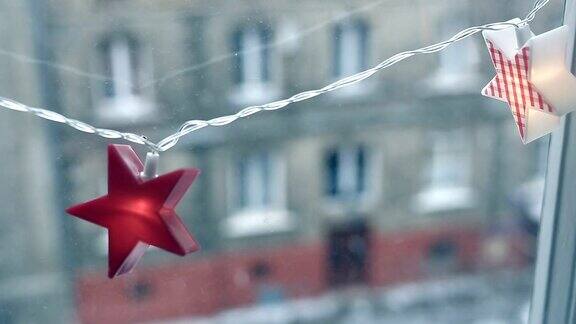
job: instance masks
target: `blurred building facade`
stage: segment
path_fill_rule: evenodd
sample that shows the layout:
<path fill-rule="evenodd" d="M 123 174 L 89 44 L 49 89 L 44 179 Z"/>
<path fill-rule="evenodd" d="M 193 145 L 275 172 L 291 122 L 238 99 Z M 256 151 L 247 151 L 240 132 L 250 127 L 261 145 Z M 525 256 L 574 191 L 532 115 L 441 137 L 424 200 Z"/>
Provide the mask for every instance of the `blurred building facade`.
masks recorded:
<path fill-rule="evenodd" d="M 20 114 L 3 111 L 0 121 L 0 183 L 0 264 L 0 323 L 33 323 L 41 317 L 56 322 L 65 322 L 71 320 L 72 312 L 62 310 L 72 309 L 72 297 L 65 267 L 64 239 L 66 234 L 62 227 L 65 221 L 59 197 L 56 167 L 62 159 L 56 133 L 51 131 L 46 122 Z M 43 80 L 38 66 L 30 63 L 39 56 L 42 45 L 37 40 L 37 26 L 29 5 L 35 1 L 25 2 L 0 1 L 0 8 L 3 27 L 0 31 L 2 64 L 0 62 L 0 96 L 19 99 L 34 107 L 48 105 L 43 90 Z"/>
<path fill-rule="evenodd" d="M 106 232 L 73 218 L 63 220 L 74 229 L 67 241 L 63 274 L 71 276 L 78 318 L 87 323 L 138 321 L 210 314 L 231 307 L 319 294 L 330 289 L 355 284 L 379 286 L 493 268 L 526 266 L 525 237 L 498 227 L 513 214 L 509 199 L 523 184 L 543 178 L 538 158 L 546 148 L 545 141 L 522 147 L 507 106 L 481 97 L 478 92 L 493 72 L 481 40 L 474 37 L 436 55 L 414 57 L 362 83 L 271 113 L 262 113 L 225 127 L 207 128 L 182 139 L 174 149 L 161 155 L 162 170 L 196 166 L 203 172 L 177 210 L 203 247 L 203 251 L 182 259 L 152 249 L 134 273 L 111 281 L 106 278 Z M 230 5 L 226 1 L 64 0 L 51 2 L 49 28 L 54 59 L 87 72 L 65 69 L 55 76 L 62 110 L 69 116 L 100 126 L 140 133 L 157 139 L 172 133 L 183 120 L 210 118 L 233 113 L 245 106 L 261 104 L 324 85 L 371 66 L 396 53 L 441 40 L 467 26 L 506 19 L 528 12 L 529 4 L 518 1 L 378 1 L 241 1 Z M 62 193 L 70 203 L 83 201 L 106 193 L 106 141 L 65 129 L 58 134 L 65 166 L 60 175 L 71 186 Z M 10 96 L 41 101 L 34 86 L 24 92 L 12 82 Z M 42 247 L 47 249 L 58 240 L 36 226 Z M 7 113 L 3 122 L 41 123 L 24 116 Z M 538 18 L 542 26 L 552 27 L 558 13 L 550 11 Z M 40 151 L 14 154 L 14 166 L 31 154 L 46 163 Z M 57 210 L 54 215 L 39 217 L 54 227 L 64 215 Z M 22 140 L 39 141 L 46 138 L 23 129 Z M 45 213 L 61 206 L 26 205 L 26 209 L 39 209 Z M 15 150 L 43 146 L 0 142 Z M 55 199 L 46 192 L 40 192 L 47 205 Z M 58 255 L 57 246 L 41 255 Z M 15 206 L 14 220 L 25 210 Z M 25 317 L 14 316 L 13 322 L 25 322 Z M 21 71 L 20 75 L 35 75 L 35 71 Z M 31 44 L 23 44 L 22 51 L 28 51 Z M 15 11 L 14 18 L 28 12 Z M 33 182 L 40 176 L 26 175 Z M 41 189 L 42 184 L 26 185 Z"/>

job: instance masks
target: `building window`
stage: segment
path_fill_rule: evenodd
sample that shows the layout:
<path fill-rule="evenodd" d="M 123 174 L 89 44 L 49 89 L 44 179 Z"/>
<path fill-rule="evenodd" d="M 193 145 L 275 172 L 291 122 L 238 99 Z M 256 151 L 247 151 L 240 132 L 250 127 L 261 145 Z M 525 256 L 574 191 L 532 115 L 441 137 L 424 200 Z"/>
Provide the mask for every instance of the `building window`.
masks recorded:
<path fill-rule="evenodd" d="M 470 169 L 470 151 L 465 139 L 465 133 L 458 131 L 447 131 L 434 134 L 432 146 L 432 156 L 429 174 L 429 179 L 430 187 L 435 188 L 458 187 L 465 187 L 469 185 Z"/>
<path fill-rule="evenodd" d="M 433 212 L 472 207 L 475 202 L 474 192 L 471 188 L 471 178 L 472 166 L 470 144 L 466 132 L 461 130 L 435 132 L 432 136 L 431 151 L 431 157 L 426 175 L 427 183 L 423 191 L 418 194 L 416 207 L 421 212 Z"/>
<path fill-rule="evenodd" d="M 283 164 L 279 156 L 268 151 L 261 151 L 242 155 L 233 161 L 230 175 L 231 201 L 231 214 L 223 221 L 223 230 L 228 236 L 235 237 L 268 234 L 292 230 L 295 225 L 292 218 L 285 208 L 284 185 L 285 180 Z"/>
<path fill-rule="evenodd" d="M 233 77 L 235 85 L 231 93 L 230 98 L 236 105 L 249 105 L 274 100 L 281 96 L 280 82 L 281 78 L 275 77 L 277 73 L 272 63 L 274 62 L 271 45 L 273 38 L 272 30 L 268 24 L 261 23 L 255 24 L 243 25 L 234 32 L 232 36 L 232 49 L 235 54 L 233 64 Z"/>
<path fill-rule="evenodd" d="M 263 208 L 271 206 L 273 203 L 272 194 L 274 190 L 274 176 L 273 172 L 272 159 L 269 152 L 260 152 L 240 157 L 236 163 L 236 191 L 237 193 L 235 206 L 240 209 L 255 208 Z"/>
<path fill-rule="evenodd" d="M 470 40 L 464 40 L 453 45 L 439 53 L 439 59 L 438 68 L 428 81 L 429 84 L 435 91 L 457 93 L 476 91 L 480 83 L 479 67 L 480 59 L 479 50 L 477 42 Z M 441 24 L 441 33 L 445 38 L 449 38 L 455 33 L 469 25 L 468 23 L 461 21 L 454 21 L 450 20 Z"/>
<path fill-rule="evenodd" d="M 104 82 L 104 93 L 106 97 L 123 97 L 138 95 L 138 89 L 139 77 L 138 73 L 139 63 L 139 58 L 138 43 L 132 38 L 125 35 L 115 35 L 106 39 L 101 45 L 101 53 L 105 74 L 108 80 Z"/>
<path fill-rule="evenodd" d="M 349 21 L 337 24 L 334 28 L 333 41 L 334 54 L 333 59 L 332 70 L 334 78 L 339 78 L 357 73 L 367 68 L 367 48 L 368 28 L 367 24 L 361 21 Z"/>
<path fill-rule="evenodd" d="M 273 187 L 271 170 L 270 165 L 270 155 L 267 153 L 259 153 L 241 157 L 238 161 L 236 170 L 237 174 L 237 192 L 238 192 L 236 204 L 239 208 L 252 208 L 269 206 L 271 203 L 270 193 Z"/>
<path fill-rule="evenodd" d="M 440 64 L 439 69 L 441 73 L 453 75 L 469 74 L 476 75 L 478 72 L 478 67 L 480 59 L 476 42 L 467 39 L 466 41 L 459 43 L 440 52 Z M 449 34 L 445 33 L 451 36 L 453 32 Z"/>
<path fill-rule="evenodd" d="M 133 121 L 153 117 L 152 93 L 143 93 L 141 86 L 149 70 L 150 62 L 143 53 L 143 49 L 136 39 L 125 33 L 118 33 L 105 38 L 99 45 L 99 65 L 104 72 L 106 79 L 102 84 L 103 86 L 97 95 L 97 116 L 110 122 L 122 122 L 128 120 Z"/>
<path fill-rule="evenodd" d="M 240 28 L 234 33 L 233 40 L 233 51 L 235 54 L 234 79 L 237 84 L 262 84 L 270 81 L 270 51 L 269 47 L 272 37 L 271 29 L 267 26 L 263 25 L 252 25 Z"/>
<path fill-rule="evenodd" d="M 335 148 L 330 150 L 326 153 L 325 162 L 326 178 L 325 191 L 328 197 L 342 199 L 352 199 L 356 198 L 366 191 L 366 169 L 367 165 L 366 149 L 362 146 L 354 146 L 352 147 Z"/>

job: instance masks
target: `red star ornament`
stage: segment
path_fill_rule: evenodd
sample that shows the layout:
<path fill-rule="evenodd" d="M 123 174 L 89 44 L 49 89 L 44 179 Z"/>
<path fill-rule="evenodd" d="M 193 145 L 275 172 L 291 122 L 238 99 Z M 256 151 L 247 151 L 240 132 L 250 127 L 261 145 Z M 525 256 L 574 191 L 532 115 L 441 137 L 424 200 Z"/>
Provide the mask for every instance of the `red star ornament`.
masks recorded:
<path fill-rule="evenodd" d="M 126 273 L 133 269 L 146 250 L 149 245 L 183 256 L 198 250 L 199 246 L 187 229 L 174 210 L 175 207 L 199 173 L 198 169 L 182 169 L 144 181 L 140 175 L 144 167 L 142 163 L 130 146 L 126 145 L 108 145 L 108 194 L 99 198 L 68 208 L 67 213 L 108 229 L 109 255 L 109 270 L 108 274 L 110 278 Z"/>
<path fill-rule="evenodd" d="M 568 71 L 565 60 L 569 33 L 567 27 L 563 26 L 536 36 L 526 27 L 521 31 L 511 28 L 494 31 L 484 31 L 483 35 L 487 44 L 497 75 L 481 90 L 483 95 L 508 103 L 517 126 L 521 139 L 525 144 L 553 131 L 560 122 L 560 116 L 573 110 L 576 105 L 576 78 Z M 517 36 L 522 33 L 528 38 L 525 43 Z M 519 19 L 510 21 L 518 23 Z"/>

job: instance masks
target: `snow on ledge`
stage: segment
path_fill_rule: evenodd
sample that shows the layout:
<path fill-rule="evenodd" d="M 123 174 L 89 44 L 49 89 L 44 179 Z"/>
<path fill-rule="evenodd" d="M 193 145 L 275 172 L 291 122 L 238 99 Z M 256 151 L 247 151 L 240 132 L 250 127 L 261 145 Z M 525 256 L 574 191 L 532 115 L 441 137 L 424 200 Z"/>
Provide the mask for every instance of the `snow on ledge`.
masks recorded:
<path fill-rule="evenodd" d="M 281 94 L 280 88 L 276 85 L 272 83 L 256 82 L 249 82 L 240 84 L 234 89 L 230 95 L 230 99 L 232 103 L 239 105 L 244 105 L 261 104 L 267 102 L 272 101 L 279 98 Z"/>
<path fill-rule="evenodd" d="M 433 187 L 426 189 L 417 195 L 416 200 L 416 208 L 418 212 L 425 213 L 429 213 L 443 211 L 447 210 L 462 209 L 473 207 L 475 204 L 475 195 L 473 190 L 468 187 Z"/>
<path fill-rule="evenodd" d="M 294 220 L 289 212 L 285 210 L 264 208 L 262 209 L 252 209 L 242 210 L 234 213 L 224 220 L 221 226 L 224 233 L 229 237 L 243 237 L 247 236 L 271 234 L 281 232 L 291 231 L 295 226 Z"/>
<path fill-rule="evenodd" d="M 105 121 L 114 122 L 140 121 L 152 117 L 154 111 L 153 106 L 151 103 L 140 96 L 130 95 L 118 96 L 102 100 L 97 106 L 96 113 L 97 118 Z"/>

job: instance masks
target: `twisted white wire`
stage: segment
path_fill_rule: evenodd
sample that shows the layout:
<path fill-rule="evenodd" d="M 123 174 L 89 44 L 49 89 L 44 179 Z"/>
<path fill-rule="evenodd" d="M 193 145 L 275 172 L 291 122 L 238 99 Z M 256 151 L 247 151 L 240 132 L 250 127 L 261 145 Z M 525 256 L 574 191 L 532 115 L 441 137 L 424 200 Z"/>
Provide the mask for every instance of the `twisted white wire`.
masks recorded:
<path fill-rule="evenodd" d="M 39 117 L 68 125 L 80 131 L 97 135 L 106 138 L 123 139 L 127 141 L 147 146 L 151 150 L 155 152 L 163 152 L 173 147 L 181 137 L 208 126 L 223 126 L 262 111 L 270 111 L 283 108 L 293 103 L 306 100 L 359 82 L 370 77 L 376 73 L 410 57 L 421 54 L 428 54 L 440 51 L 455 43 L 485 30 L 499 30 L 514 27 L 521 27 L 534 19 L 537 12 L 547 4 L 550 0 L 537 0 L 532 9 L 519 23 L 500 22 L 470 27 L 459 32 L 447 40 L 414 50 L 402 52 L 392 56 L 371 68 L 339 80 L 318 89 L 301 92 L 285 99 L 261 105 L 247 107 L 234 114 L 222 116 L 208 120 L 188 120 L 181 125 L 178 131 L 156 143 L 148 140 L 145 136 L 108 129 L 98 128 L 78 120 L 72 119 L 58 113 L 45 109 L 29 107 L 16 101 L 0 97 L 0 106 L 13 110 L 31 113 Z"/>
<path fill-rule="evenodd" d="M 157 151 L 157 145 L 146 138 L 145 136 L 132 133 L 122 132 L 115 130 L 96 127 L 75 119 L 69 118 L 59 113 L 41 108 L 30 107 L 16 101 L 2 97 L 0 97 L 0 106 L 12 110 L 30 113 L 45 119 L 56 122 L 66 124 L 82 132 L 93 134 L 106 138 L 117 139 L 123 139 L 127 141 L 148 146 L 152 151 Z"/>

